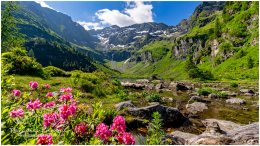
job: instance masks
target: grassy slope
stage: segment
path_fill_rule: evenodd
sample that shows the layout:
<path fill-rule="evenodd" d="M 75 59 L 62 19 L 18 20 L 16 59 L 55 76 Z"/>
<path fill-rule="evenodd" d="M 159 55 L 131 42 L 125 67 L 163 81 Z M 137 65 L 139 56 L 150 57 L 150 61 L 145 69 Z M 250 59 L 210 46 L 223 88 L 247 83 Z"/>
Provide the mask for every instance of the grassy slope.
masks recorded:
<path fill-rule="evenodd" d="M 239 52 L 235 53 L 234 55 L 217 66 L 213 67 L 213 58 L 209 56 L 203 56 L 204 62 L 198 66 L 199 68 L 212 71 L 213 74 L 217 80 L 248 80 L 253 81 L 258 80 L 259 69 L 258 64 L 259 57 L 258 46 L 251 46 L 250 44 L 254 38 L 258 38 L 258 30 L 254 31 L 249 29 L 250 34 L 245 38 L 247 41 L 244 46 L 239 48 L 239 50 L 243 50 L 245 52 L 245 56 L 241 57 L 237 57 Z M 159 61 L 152 63 L 148 63 L 140 62 L 128 69 L 124 70 L 124 77 L 134 77 L 138 78 L 143 77 L 149 77 L 155 74 L 167 79 L 182 80 L 187 80 L 188 78 L 187 72 L 184 69 L 184 61 L 171 58 L 171 48 L 165 56 L 165 51 L 162 49 L 166 42 L 154 42 L 154 43 L 147 45 L 140 50 L 139 49 L 139 53 L 146 51 L 152 52 L 152 57 L 157 57 L 164 56 Z M 249 15 L 255 14 L 257 6 L 255 5 L 248 9 L 239 13 L 235 14 L 233 19 L 227 23 L 223 23 L 221 12 L 214 13 L 218 17 L 222 26 L 223 31 L 229 30 L 227 33 L 231 33 L 229 31 L 235 31 L 237 23 L 244 19 Z M 215 21 L 213 21 L 202 27 L 195 26 L 190 32 L 182 37 L 194 37 L 206 34 L 212 39 L 212 29 L 214 29 Z M 247 66 L 247 62 L 249 55 L 254 61 L 254 67 L 249 70 Z M 168 43 L 168 46 L 170 49 L 173 44 Z M 258 24 L 253 24 L 254 26 L 258 26 Z"/>

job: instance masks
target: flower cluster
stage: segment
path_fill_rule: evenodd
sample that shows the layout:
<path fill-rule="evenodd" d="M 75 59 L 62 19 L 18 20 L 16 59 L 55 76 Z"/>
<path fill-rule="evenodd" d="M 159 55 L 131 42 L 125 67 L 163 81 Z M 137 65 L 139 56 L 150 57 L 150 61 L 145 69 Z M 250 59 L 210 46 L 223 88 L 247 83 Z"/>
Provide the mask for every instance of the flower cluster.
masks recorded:
<path fill-rule="evenodd" d="M 44 127 L 48 127 L 52 125 L 55 126 L 59 119 L 59 115 L 56 113 L 46 113 L 48 114 L 44 114 L 43 117 L 44 123 Z"/>
<path fill-rule="evenodd" d="M 77 135 L 82 136 L 87 132 L 87 127 L 86 123 L 82 122 L 78 124 L 77 124 L 74 129 L 74 131 Z"/>
<path fill-rule="evenodd" d="M 63 101 L 68 101 L 72 99 L 73 97 L 74 96 L 70 93 L 66 94 L 64 94 L 60 96 L 60 100 Z"/>
<path fill-rule="evenodd" d="M 69 105 L 63 104 L 65 105 L 62 105 L 59 107 L 60 117 L 65 120 L 69 118 L 68 117 L 76 113 L 76 105 L 74 104 Z"/>
<path fill-rule="evenodd" d="M 43 107 L 46 108 L 51 108 L 55 106 L 56 105 L 54 101 L 49 101 L 51 102 L 47 102 L 46 105 L 45 103 Z"/>
<path fill-rule="evenodd" d="M 42 135 L 38 135 L 37 138 L 37 143 L 35 144 L 40 145 L 52 145 L 53 143 L 52 135 L 48 134 L 40 134 Z"/>
<path fill-rule="evenodd" d="M 15 89 L 12 91 L 13 95 L 14 96 L 20 97 L 19 96 L 21 95 L 21 91 L 16 89 Z"/>
<path fill-rule="evenodd" d="M 53 97 L 55 95 L 51 92 L 48 92 L 46 95 L 46 97 Z"/>
<path fill-rule="evenodd" d="M 12 110 L 9 114 L 12 118 L 21 117 L 25 116 L 24 115 L 24 110 L 21 108 L 20 108 L 16 110 Z"/>
<path fill-rule="evenodd" d="M 49 84 L 45 84 L 44 87 L 46 89 L 50 89 L 50 85 Z"/>
<path fill-rule="evenodd" d="M 105 125 L 104 123 L 100 123 L 96 128 L 96 131 L 94 136 L 97 137 L 99 137 L 101 140 L 106 141 L 112 136 L 112 132 L 109 130 L 109 126 Z"/>
<path fill-rule="evenodd" d="M 34 89 L 38 88 L 38 83 L 34 81 L 31 81 L 29 84 L 30 88 Z"/>
<path fill-rule="evenodd" d="M 124 133 L 120 133 L 117 137 L 116 135 L 116 139 L 117 139 L 119 143 L 127 145 L 134 145 L 135 144 L 135 140 L 134 136 L 130 133 L 126 132 L 122 132 Z"/>
<path fill-rule="evenodd" d="M 112 130 L 110 131 L 117 131 L 119 133 L 125 132 L 126 131 L 126 127 L 125 120 L 123 116 L 116 116 L 113 120 L 113 122 L 110 129 Z"/>
<path fill-rule="evenodd" d="M 66 88 L 62 88 L 61 87 L 60 92 L 65 93 L 71 93 L 72 92 L 72 88 L 68 87 Z"/>
<path fill-rule="evenodd" d="M 114 136 L 118 143 L 122 144 L 131 145 L 135 144 L 135 139 L 131 133 L 126 132 L 126 126 L 124 117 L 120 116 L 116 116 L 113 120 L 113 122 L 110 128 L 106 125 L 104 123 L 100 123 L 96 128 L 96 132 L 94 136 L 99 138 L 105 142 L 107 142 L 111 136 Z M 111 132 L 114 131 L 116 132 Z"/>
<path fill-rule="evenodd" d="M 35 110 L 40 108 L 42 104 L 38 98 L 35 100 L 29 100 L 31 101 L 26 104 L 26 108 L 30 110 Z"/>

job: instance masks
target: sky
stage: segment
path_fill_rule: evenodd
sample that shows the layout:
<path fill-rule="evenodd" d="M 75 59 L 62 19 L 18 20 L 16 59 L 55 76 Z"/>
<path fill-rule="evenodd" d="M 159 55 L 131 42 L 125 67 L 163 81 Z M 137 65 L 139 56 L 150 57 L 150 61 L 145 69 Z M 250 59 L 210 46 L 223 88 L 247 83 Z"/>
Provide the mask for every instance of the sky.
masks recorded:
<path fill-rule="evenodd" d="M 132 2 L 120 1 L 109 1 L 104 2 L 100 1 L 47 1 L 38 1 L 43 7 L 47 7 L 71 16 L 73 21 L 77 22 L 83 26 L 86 30 L 93 29 L 101 29 L 105 27 L 113 25 L 117 25 L 121 27 L 127 26 L 138 23 L 153 22 L 163 23 L 174 26 L 178 24 L 182 19 L 186 19 L 192 14 L 195 9 L 201 2 L 197 1 L 171 1 L 156 1 L 148 2 L 136 1 Z"/>

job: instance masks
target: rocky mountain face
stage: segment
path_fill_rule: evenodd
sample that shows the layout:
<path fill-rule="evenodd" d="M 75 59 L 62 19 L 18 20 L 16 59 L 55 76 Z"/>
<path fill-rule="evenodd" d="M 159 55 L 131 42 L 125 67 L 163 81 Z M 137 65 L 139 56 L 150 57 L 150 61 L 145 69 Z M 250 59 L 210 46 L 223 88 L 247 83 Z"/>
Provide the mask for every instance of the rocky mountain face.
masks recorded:
<path fill-rule="evenodd" d="M 149 23 L 135 24 L 130 26 L 124 27 L 112 26 L 99 30 L 90 30 L 89 33 L 99 39 L 98 45 L 97 45 L 96 49 L 104 51 L 108 51 L 112 50 L 116 48 L 118 49 L 137 48 L 139 49 L 145 45 L 156 40 L 160 40 L 178 36 L 186 32 L 185 26 L 181 25 L 177 27 L 171 26 L 169 26 L 163 23 L 155 23 L 151 22 Z"/>

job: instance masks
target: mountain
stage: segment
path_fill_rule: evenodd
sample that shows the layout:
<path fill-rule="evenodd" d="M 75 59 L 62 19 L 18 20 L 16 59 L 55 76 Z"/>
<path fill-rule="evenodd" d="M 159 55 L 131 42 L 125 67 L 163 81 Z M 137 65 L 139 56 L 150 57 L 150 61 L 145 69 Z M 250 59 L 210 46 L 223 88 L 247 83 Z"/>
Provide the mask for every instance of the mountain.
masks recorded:
<path fill-rule="evenodd" d="M 185 33 L 185 31 L 173 26 L 169 26 L 163 23 L 159 23 L 149 22 L 150 23 L 135 24 L 130 26 L 124 27 L 119 27 L 114 25 L 100 30 L 90 30 L 89 33 L 99 39 L 99 44 L 98 42 L 96 49 L 104 51 L 108 51 L 121 48 L 121 49 L 132 48 L 140 48 L 147 44 L 148 44 L 153 41 L 171 37 L 178 36 L 181 34 Z"/>
<path fill-rule="evenodd" d="M 25 48 L 44 66 L 52 65 L 61 68 L 65 70 L 70 70 L 79 69 L 85 71 L 93 71 L 97 69 L 96 62 L 92 59 L 94 58 L 97 60 L 103 60 L 102 55 L 94 50 L 86 46 L 82 46 L 79 44 L 86 45 L 93 45 L 92 40 L 96 40 L 85 31 L 83 27 L 72 21 L 70 17 L 61 13 L 55 11 L 48 8 L 43 8 L 38 4 L 34 2 L 18 2 L 19 9 L 14 12 L 14 16 L 16 17 L 17 21 L 17 26 L 20 32 L 25 35 L 26 42 L 25 43 Z M 0 9 L 4 9 L 5 5 L 3 2 Z"/>
<path fill-rule="evenodd" d="M 116 69 L 124 73 L 126 77 L 142 77 L 147 78 L 155 75 L 161 78 L 170 78 L 176 80 L 182 80 L 191 79 L 196 76 L 200 76 L 201 78 L 214 76 L 215 79 L 222 80 L 258 80 L 258 63 L 259 31 L 258 25 L 259 15 L 259 2 L 202 2 L 195 10 L 190 18 L 182 21 L 179 25 L 188 25 L 188 33 L 174 37 L 170 40 L 166 40 L 156 41 L 146 45 L 139 50 L 129 58 L 120 62 L 111 61 L 107 63 L 111 68 Z M 190 59 L 194 67 L 192 68 L 187 68 L 186 65 Z"/>

